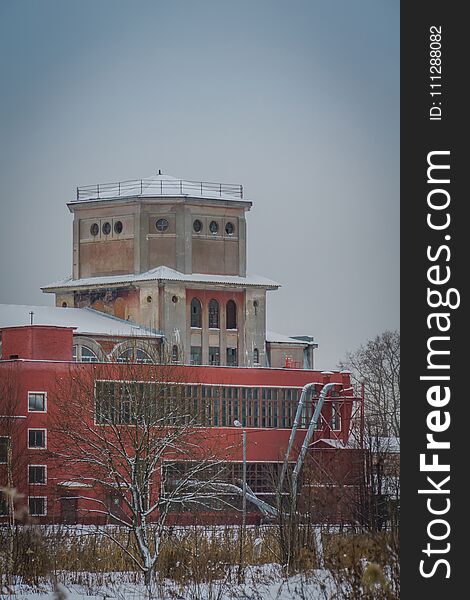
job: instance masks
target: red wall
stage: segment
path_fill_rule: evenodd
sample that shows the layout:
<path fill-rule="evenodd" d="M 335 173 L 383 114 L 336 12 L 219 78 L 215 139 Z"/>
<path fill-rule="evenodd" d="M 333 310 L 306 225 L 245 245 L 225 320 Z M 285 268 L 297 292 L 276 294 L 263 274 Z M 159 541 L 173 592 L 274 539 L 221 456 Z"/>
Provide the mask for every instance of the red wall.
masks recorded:
<path fill-rule="evenodd" d="M 37 325 L 28 326 L 12 327 L 2 329 L 2 351 L 3 359 L 8 359 L 13 355 L 23 359 L 46 360 L 59 360 L 68 361 L 72 360 L 72 352 L 73 328 Z"/>
<path fill-rule="evenodd" d="M 47 522 L 59 519 L 60 508 L 58 497 L 74 491 L 57 486 L 60 482 L 70 480 L 71 473 L 58 467 L 48 450 L 27 450 L 27 428 L 46 428 L 48 432 L 48 448 L 60 446 L 61 440 L 53 439 L 54 403 L 54 392 L 59 381 L 68 381 L 72 378 L 92 382 L 95 373 L 99 373 L 100 365 L 83 363 L 44 361 L 36 360 L 0 361 L 0 379 L 11 384 L 16 400 L 15 415 L 23 418 L 16 420 L 17 430 L 12 435 L 17 454 L 22 456 L 19 472 L 16 478 L 20 491 L 26 495 L 44 495 L 48 497 L 48 515 L 37 520 Z M 344 388 L 350 388 L 349 374 L 323 374 L 317 371 L 306 371 L 290 369 L 219 367 L 164 366 L 159 368 L 169 381 L 191 383 L 248 386 L 261 386 L 300 387 L 311 382 L 322 384 L 332 381 L 341 383 Z M 278 461 L 283 458 L 290 434 L 290 429 L 247 428 L 247 461 L 252 462 Z M 203 444 L 220 449 L 220 460 L 242 461 L 242 429 L 233 427 L 211 427 L 198 430 Z M 6 349 L 12 354 L 11 348 L 20 347 L 20 340 L 31 341 L 35 358 L 45 351 L 46 346 L 35 343 L 34 332 L 39 330 L 34 327 L 21 328 L 23 339 L 19 331 L 5 330 L 7 340 Z M 49 341 L 48 352 L 58 351 L 60 339 L 63 350 L 61 358 L 71 353 L 72 339 L 72 329 L 55 332 L 53 328 L 47 328 Z M 346 398 L 343 402 L 342 431 L 338 434 L 324 430 L 315 432 L 314 440 L 336 434 L 347 442 L 353 400 Z M 47 464 L 47 485 L 27 485 L 27 464 Z M 28 413 L 28 391 L 43 391 L 48 393 L 46 413 Z M 126 364 L 105 365 L 109 379 L 126 379 Z M 132 365 L 133 376 L 141 381 L 149 380 L 152 366 L 142 365 Z M 298 430 L 295 447 L 299 449 L 306 430 Z M 329 407 L 326 401 L 323 412 L 327 418 Z"/>

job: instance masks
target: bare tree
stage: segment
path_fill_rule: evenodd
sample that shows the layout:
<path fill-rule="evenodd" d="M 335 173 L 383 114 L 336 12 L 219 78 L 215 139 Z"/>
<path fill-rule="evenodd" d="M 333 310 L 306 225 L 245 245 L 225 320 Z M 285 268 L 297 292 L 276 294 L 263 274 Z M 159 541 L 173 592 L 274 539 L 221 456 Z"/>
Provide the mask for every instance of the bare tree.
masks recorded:
<path fill-rule="evenodd" d="M 7 576 L 11 578 L 12 570 L 15 521 L 26 516 L 27 511 L 21 500 L 25 497 L 18 491 L 26 486 L 26 474 L 25 441 L 26 437 L 25 416 L 20 414 L 20 401 L 18 389 L 18 381 L 15 362 L 3 364 L 0 371 L 0 517 L 6 518 L 6 542 L 4 546 L 6 553 L 6 569 Z"/>
<path fill-rule="evenodd" d="M 179 506 L 205 503 L 219 477 L 216 466 L 225 462 L 215 435 L 209 436 L 205 426 L 210 418 L 211 405 L 204 403 L 192 393 L 193 386 L 184 385 L 180 365 L 124 363 L 116 364 L 73 365 L 68 373 L 57 381 L 54 403 L 53 450 L 62 470 L 65 466 L 71 482 L 61 482 L 80 492 L 68 497 L 80 502 L 87 514 L 120 525 L 118 534 L 107 528 L 102 531 L 127 554 L 144 575 L 146 584 L 150 584 L 158 557 L 168 515 Z M 122 541 L 123 527 L 132 539 L 131 545 Z"/>
<path fill-rule="evenodd" d="M 340 368 L 347 368 L 351 370 L 353 381 L 357 384 L 364 384 L 365 400 L 365 414 L 367 422 L 374 428 L 381 437 L 399 437 L 400 421 L 400 337 L 398 331 L 385 331 L 354 351 L 348 353 L 344 361 L 340 362 Z"/>

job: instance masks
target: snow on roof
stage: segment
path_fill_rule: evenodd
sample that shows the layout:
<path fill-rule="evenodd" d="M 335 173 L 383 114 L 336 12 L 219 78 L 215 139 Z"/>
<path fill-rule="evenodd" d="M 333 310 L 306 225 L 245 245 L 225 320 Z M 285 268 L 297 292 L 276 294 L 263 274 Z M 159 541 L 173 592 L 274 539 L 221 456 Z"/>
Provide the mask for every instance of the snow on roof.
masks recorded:
<path fill-rule="evenodd" d="M 179 197 L 183 196 L 209 199 L 247 202 L 242 199 L 243 194 L 242 185 L 191 181 L 160 173 L 148 178 L 110 183 L 82 186 L 77 189 L 77 199 L 73 202 L 83 202 L 134 197 L 153 197 L 157 196 L 170 197 Z"/>
<path fill-rule="evenodd" d="M 0 328 L 30 325 L 30 312 L 33 312 L 33 324 L 69 327 L 75 328 L 75 333 L 82 335 L 106 335 L 122 337 L 164 337 L 161 332 L 145 328 L 113 316 L 107 315 L 89 308 L 65 308 L 49 306 L 41 306 L 19 305 L 0 304 Z"/>
<path fill-rule="evenodd" d="M 267 330 L 266 333 L 266 341 L 270 343 L 284 343 L 294 345 L 306 346 L 308 343 L 307 341 L 303 340 L 296 339 L 279 333 Z"/>
<path fill-rule="evenodd" d="M 330 446 L 331 447 L 338 449 L 350 449 L 353 447 L 349 444 L 345 445 L 342 441 L 342 440 L 334 438 L 322 438 L 317 440 L 311 445 L 314 446 L 320 443 L 324 443 Z"/>
<path fill-rule="evenodd" d="M 160 266 L 140 274 L 133 274 L 102 276 L 78 279 L 69 278 L 55 282 L 41 288 L 44 291 L 51 291 L 61 288 L 70 288 L 74 289 L 86 286 L 105 286 L 138 282 L 143 281 L 177 281 L 195 283 L 224 284 L 238 286 L 263 287 L 269 289 L 276 289 L 281 286 L 276 282 L 267 278 L 247 275 L 246 277 L 226 275 L 200 274 L 196 273 L 190 274 L 184 274 L 171 268 L 164 266 Z"/>

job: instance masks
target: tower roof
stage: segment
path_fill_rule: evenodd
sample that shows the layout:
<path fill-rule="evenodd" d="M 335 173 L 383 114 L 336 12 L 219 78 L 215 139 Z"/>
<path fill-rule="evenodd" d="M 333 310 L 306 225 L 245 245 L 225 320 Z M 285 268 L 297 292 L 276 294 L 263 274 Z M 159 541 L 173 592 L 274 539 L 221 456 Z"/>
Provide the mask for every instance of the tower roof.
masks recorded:
<path fill-rule="evenodd" d="M 76 198 L 72 203 L 145 197 L 151 198 L 156 197 L 188 197 L 214 200 L 237 201 L 243 201 L 243 186 L 239 184 L 231 184 L 186 180 L 163 174 L 159 170 L 158 174 L 148 178 L 96 184 L 78 187 Z M 246 205 L 250 203 L 245 201 Z"/>

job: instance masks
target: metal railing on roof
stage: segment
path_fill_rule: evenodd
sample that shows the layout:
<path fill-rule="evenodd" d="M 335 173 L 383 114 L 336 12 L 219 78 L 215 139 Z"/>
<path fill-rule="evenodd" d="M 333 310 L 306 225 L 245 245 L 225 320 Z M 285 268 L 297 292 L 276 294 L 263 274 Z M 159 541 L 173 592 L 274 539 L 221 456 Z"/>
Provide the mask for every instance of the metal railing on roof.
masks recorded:
<path fill-rule="evenodd" d="M 164 196 L 191 196 L 215 198 L 229 196 L 236 198 L 243 199 L 243 186 L 239 184 L 229 184 L 169 179 L 141 179 L 139 180 L 130 180 L 111 183 L 106 183 L 77 187 L 75 201 L 97 200 L 141 196 L 145 197 Z"/>

